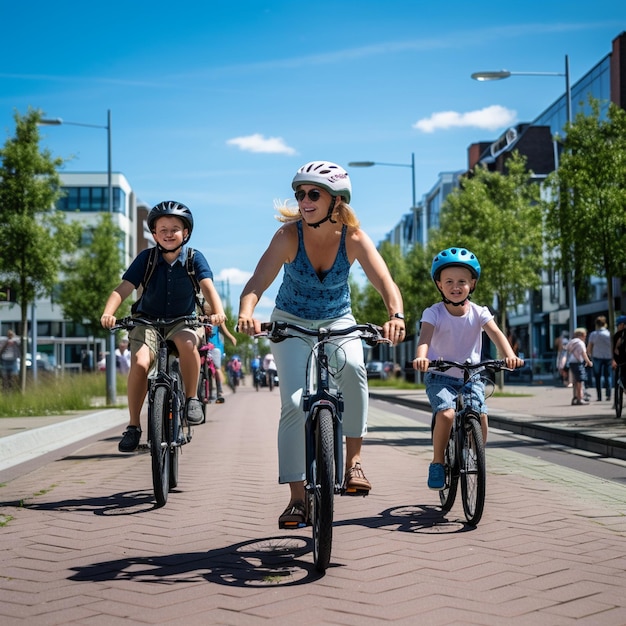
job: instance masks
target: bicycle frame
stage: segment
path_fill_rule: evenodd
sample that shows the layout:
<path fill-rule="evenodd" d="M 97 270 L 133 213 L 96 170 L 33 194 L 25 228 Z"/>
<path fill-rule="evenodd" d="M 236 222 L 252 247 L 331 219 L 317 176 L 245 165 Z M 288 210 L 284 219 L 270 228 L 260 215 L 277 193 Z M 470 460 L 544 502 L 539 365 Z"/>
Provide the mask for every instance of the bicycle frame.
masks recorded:
<path fill-rule="evenodd" d="M 454 418 L 448 442 L 445 451 L 445 486 L 439 492 L 442 509 L 446 514 L 451 509 L 455 501 L 459 479 L 461 483 L 464 513 L 468 523 L 475 526 L 480 521 L 484 508 L 486 485 L 486 463 L 483 437 L 479 411 L 466 404 L 465 396 L 468 391 L 467 386 L 478 372 L 485 370 L 498 371 L 505 369 L 510 370 L 504 360 L 488 360 L 473 364 L 442 360 L 432 361 L 429 370 L 444 371 L 457 367 L 463 371 L 463 387 L 457 392 Z M 433 429 L 435 422 L 435 416 L 433 416 Z"/>
<path fill-rule="evenodd" d="M 273 322 L 261 326 L 272 342 L 281 341 L 288 338 L 314 337 L 316 341 L 312 347 L 307 368 L 303 407 L 306 415 L 305 426 L 306 481 L 305 485 L 306 501 L 313 533 L 313 557 L 316 569 L 324 573 L 330 561 L 333 517 L 333 495 L 342 493 L 343 473 L 343 451 L 342 418 L 344 406 L 341 391 L 331 387 L 331 368 L 325 346 L 334 338 L 363 339 L 372 346 L 383 340 L 379 328 L 371 324 L 356 325 L 341 329 L 318 328 L 312 329 L 285 322 Z"/>
<path fill-rule="evenodd" d="M 333 419 L 335 494 L 341 493 L 341 486 L 343 482 L 343 450 L 342 417 L 344 407 L 342 393 L 337 389 L 331 392 L 328 356 L 325 351 L 325 346 L 332 336 L 327 329 L 321 328 L 318 334 L 318 341 L 313 347 L 311 354 L 311 366 L 309 370 L 307 389 L 303 397 L 303 409 L 307 415 L 305 426 L 306 456 L 306 489 L 310 491 L 315 488 L 315 441 L 314 432 L 319 411 L 323 407 L 330 409 Z"/>
<path fill-rule="evenodd" d="M 192 435 L 191 427 L 183 422 L 185 395 L 179 368 L 178 356 L 166 336 L 168 328 L 183 321 L 188 328 L 197 328 L 200 324 L 199 319 L 194 316 L 184 316 L 169 320 L 153 320 L 138 316 L 121 319 L 111 330 L 121 328 L 131 329 L 137 326 L 151 327 L 155 330 L 158 338 L 158 346 L 155 359 L 155 366 L 148 375 L 148 446 L 151 452 L 153 485 L 157 506 L 162 506 L 167 502 L 168 492 L 178 485 L 178 448 L 191 441 Z"/>

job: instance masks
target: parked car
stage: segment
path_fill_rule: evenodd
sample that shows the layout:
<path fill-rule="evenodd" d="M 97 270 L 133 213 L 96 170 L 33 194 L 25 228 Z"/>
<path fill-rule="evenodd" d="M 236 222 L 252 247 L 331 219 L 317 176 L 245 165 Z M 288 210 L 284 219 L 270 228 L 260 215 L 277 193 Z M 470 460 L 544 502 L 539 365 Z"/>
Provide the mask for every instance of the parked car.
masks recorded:
<path fill-rule="evenodd" d="M 49 355 L 43 353 L 37 352 L 36 357 L 37 371 L 54 371 L 55 367 L 51 361 Z M 26 366 L 28 370 L 32 369 L 32 354 L 27 352 L 26 357 Z M 18 367 L 19 369 L 20 360 L 18 357 Z"/>
<path fill-rule="evenodd" d="M 385 364 L 380 361 L 371 361 L 366 364 L 367 379 L 377 379 L 384 380 L 387 378 L 388 374 L 385 368 Z"/>

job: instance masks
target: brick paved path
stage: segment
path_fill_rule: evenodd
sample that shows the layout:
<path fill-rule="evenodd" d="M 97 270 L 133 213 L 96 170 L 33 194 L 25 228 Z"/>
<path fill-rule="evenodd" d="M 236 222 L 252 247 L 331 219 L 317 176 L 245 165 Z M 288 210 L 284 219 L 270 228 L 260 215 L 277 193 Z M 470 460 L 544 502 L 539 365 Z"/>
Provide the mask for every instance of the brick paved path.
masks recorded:
<path fill-rule="evenodd" d="M 331 568 L 323 578 L 314 573 L 310 551 L 310 529 L 288 533 L 277 529 L 277 517 L 289 498 L 287 487 L 276 485 L 276 434 L 278 394 L 243 387 L 223 405 L 209 407 L 209 422 L 198 428 L 181 461 L 181 483 L 164 508 L 153 509 L 148 454 L 118 455 L 116 433 L 0 487 L 0 571 L 0 623 L 38 625 L 195 624 L 338 624 L 366 626 L 384 621 L 400 624 L 618 625 L 626 623 L 626 488 L 496 447 L 488 448 L 488 497 L 484 518 L 475 530 L 463 525 L 460 504 L 444 519 L 436 507 L 437 495 L 424 488 L 430 453 L 428 427 L 388 412 L 382 405 L 373 406 L 363 464 L 375 489 L 368 498 L 338 498 Z"/>

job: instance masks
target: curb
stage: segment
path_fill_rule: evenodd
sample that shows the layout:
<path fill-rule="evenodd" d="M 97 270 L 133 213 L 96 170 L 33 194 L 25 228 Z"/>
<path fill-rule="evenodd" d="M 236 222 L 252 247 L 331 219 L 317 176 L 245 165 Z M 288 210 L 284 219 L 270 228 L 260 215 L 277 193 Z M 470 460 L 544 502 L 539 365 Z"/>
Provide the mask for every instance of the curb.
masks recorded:
<path fill-rule="evenodd" d="M 39 456 L 108 430 L 126 423 L 128 419 L 126 410 L 108 409 L 95 413 L 91 413 L 87 415 L 0 438 L 0 471 L 31 460 Z"/>
<path fill-rule="evenodd" d="M 585 433 L 537 423 L 530 421 L 515 420 L 498 413 L 489 412 L 489 425 L 498 428 L 533 438 L 539 439 L 565 446 L 598 454 L 607 457 L 626 460 L 626 439 L 622 438 L 609 439 Z M 428 401 L 423 401 L 402 397 L 376 393 L 370 391 L 370 398 L 391 402 L 405 406 L 430 411 L 431 407 Z"/>

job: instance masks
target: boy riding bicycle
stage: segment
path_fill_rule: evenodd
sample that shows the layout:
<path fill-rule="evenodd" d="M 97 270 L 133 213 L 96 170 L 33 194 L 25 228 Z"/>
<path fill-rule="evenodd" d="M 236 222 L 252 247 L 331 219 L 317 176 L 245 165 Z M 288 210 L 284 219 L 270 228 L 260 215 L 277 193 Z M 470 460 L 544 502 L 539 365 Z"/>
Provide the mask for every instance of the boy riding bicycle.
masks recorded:
<path fill-rule="evenodd" d="M 143 284 L 143 294 L 133 306 L 133 312 L 149 319 L 170 319 L 193 314 L 196 306 L 196 288 L 186 266 L 187 245 L 193 229 L 193 215 L 184 204 L 166 200 L 152 208 L 146 221 L 155 240 L 158 251 L 154 268 L 147 282 L 145 277 L 152 249 L 141 251 L 123 275 L 121 282 L 108 297 L 101 319 L 102 326 L 110 330 L 116 323 L 115 313 L 123 301 L 136 289 Z M 147 377 L 153 363 L 158 342 L 154 331 L 144 326 L 138 326 L 130 331 L 131 365 L 128 377 L 128 404 L 130 420 L 118 447 L 121 452 L 131 452 L 137 449 L 141 435 L 140 415 L 147 391 Z M 180 368 L 186 393 L 185 416 L 189 424 L 200 424 L 203 420 L 202 406 L 197 397 L 197 390 L 200 367 L 197 333 L 183 324 L 177 324 L 169 329 L 166 338 L 172 340 L 179 354 Z M 213 284 L 213 274 L 204 256 L 198 251 L 193 252 L 193 271 L 203 296 L 211 311 L 210 322 L 216 326 L 226 321 L 221 300 Z"/>
<path fill-rule="evenodd" d="M 457 392 L 464 386 L 462 371 L 456 369 L 435 373 L 427 371 L 431 361 L 438 359 L 476 363 L 480 362 L 482 347 L 482 330 L 486 332 L 506 361 L 507 367 L 514 368 L 523 366 L 523 361 L 516 356 L 506 337 L 498 327 L 487 307 L 481 307 L 469 301 L 481 274 L 481 267 L 475 255 L 463 248 L 450 248 L 442 251 L 433 258 L 431 276 L 444 300 L 426 309 L 422 314 L 420 336 L 413 365 L 414 369 L 425 373 L 426 391 L 434 414 L 433 445 L 433 460 L 429 467 L 428 488 L 441 491 L 445 486 L 444 454 L 454 419 Z M 471 384 L 471 394 L 467 401 L 480 413 L 483 439 L 486 443 L 488 427 L 483 381 L 472 379 Z"/>

